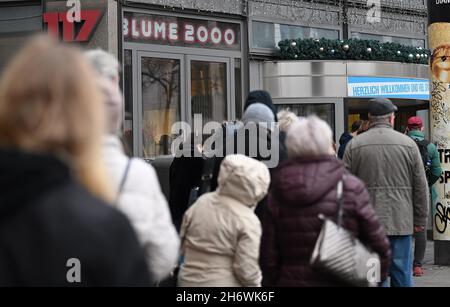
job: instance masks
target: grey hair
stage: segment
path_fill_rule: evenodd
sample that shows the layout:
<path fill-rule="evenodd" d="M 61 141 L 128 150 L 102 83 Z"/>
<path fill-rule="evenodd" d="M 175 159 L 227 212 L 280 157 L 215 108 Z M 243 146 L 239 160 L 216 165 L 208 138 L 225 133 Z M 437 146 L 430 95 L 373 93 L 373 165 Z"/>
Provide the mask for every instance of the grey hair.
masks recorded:
<path fill-rule="evenodd" d="M 378 124 L 382 123 L 386 123 L 389 124 L 390 122 L 391 116 L 395 115 L 393 114 L 395 113 L 389 113 L 389 114 L 378 116 L 374 116 L 369 114 L 369 117 L 370 125 Z"/>
<path fill-rule="evenodd" d="M 119 63 L 117 59 L 111 54 L 101 49 L 95 49 L 93 50 L 89 50 L 85 52 L 85 56 L 88 61 L 93 69 L 101 76 L 110 79 L 114 80 L 118 80 L 119 72 Z"/>
<path fill-rule="evenodd" d="M 333 150 L 332 131 L 330 127 L 326 122 L 314 115 L 305 118 L 301 116 L 298 121 L 292 124 L 287 134 L 286 144 L 289 157 L 312 157 L 326 155 L 333 155 Z"/>
<path fill-rule="evenodd" d="M 292 124 L 298 121 L 298 116 L 294 113 L 290 111 L 287 109 L 283 110 L 282 110 L 277 113 L 278 123 L 280 130 L 286 132 L 288 131 Z"/>
<path fill-rule="evenodd" d="M 122 94 L 119 87 L 119 63 L 113 55 L 101 49 L 96 49 L 94 50 L 89 50 L 84 53 L 85 57 L 96 73 L 99 86 L 103 93 L 104 97 L 106 121 L 106 132 L 112 134 L 116 134 L 120 132 L 120 127 L 123 117 L 123 105 Z"/>

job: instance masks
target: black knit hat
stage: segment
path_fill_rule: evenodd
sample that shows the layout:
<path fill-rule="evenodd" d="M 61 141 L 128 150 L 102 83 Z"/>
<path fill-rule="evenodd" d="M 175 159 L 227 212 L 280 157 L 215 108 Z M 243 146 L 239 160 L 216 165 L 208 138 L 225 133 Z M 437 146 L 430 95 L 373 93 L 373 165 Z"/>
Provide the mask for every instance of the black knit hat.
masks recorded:
<path fill-rule="evenodd" d="M 251 105 L 255 103 L 261 103 L 269 107 L 272 111 L 274 115 L 275 119 L 275 121 L 278 121 L 277 116 L 277 111 L 275 106 L 270 95 L 267 91 L 261 90 L 254 90 L 256 91 L 251 91 L 248 96 L 244 107 L 244 111 Z"/>

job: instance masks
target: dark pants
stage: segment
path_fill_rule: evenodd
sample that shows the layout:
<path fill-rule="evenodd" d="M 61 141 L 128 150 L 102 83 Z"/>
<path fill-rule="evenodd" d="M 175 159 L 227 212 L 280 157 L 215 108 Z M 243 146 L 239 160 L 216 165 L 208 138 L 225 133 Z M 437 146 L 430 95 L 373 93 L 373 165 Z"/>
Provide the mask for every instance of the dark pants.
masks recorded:
<path fill-rule="evenodd" d="M 425 255 L 427 241 L 426 230 L 425 228 L 424 231 L 414 233 L 415 240 L 414 259 L 414 266 L 419 266 L 420 268 L 423 264 L 424 259 Z"/>

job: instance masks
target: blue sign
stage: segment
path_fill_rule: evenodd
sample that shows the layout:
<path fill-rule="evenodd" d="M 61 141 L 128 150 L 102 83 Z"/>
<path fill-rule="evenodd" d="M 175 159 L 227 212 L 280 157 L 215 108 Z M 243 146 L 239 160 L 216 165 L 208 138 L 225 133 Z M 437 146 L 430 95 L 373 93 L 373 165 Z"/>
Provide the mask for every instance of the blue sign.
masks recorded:
<path fill-rule="evenodd" d="M 429 100 L 429 79 L 398 78 L 376 77 L 347 77 L 348 97 L 378 97 L 395 98 L 412 99 Z"/>

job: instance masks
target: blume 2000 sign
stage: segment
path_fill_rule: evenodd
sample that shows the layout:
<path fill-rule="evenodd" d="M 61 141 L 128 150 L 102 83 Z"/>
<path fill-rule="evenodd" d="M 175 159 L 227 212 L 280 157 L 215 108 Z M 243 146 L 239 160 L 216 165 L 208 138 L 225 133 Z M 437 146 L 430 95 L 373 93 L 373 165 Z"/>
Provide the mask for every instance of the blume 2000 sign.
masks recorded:
<path fill-rule="evenodd" d="M 217 49 L 240 50 L 240 28 L 239 24 L 231 22 L 223 22 L 211 20 L 188 18 L 172 16 L 125 12 L 123 19 L 123 34 L 125 42 L 132 42 L 147 43 L 180 46 L 216 48 Z"/>

